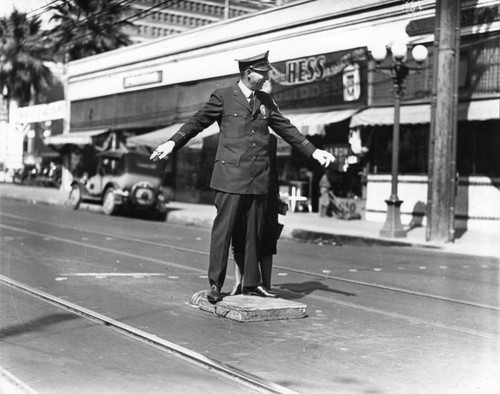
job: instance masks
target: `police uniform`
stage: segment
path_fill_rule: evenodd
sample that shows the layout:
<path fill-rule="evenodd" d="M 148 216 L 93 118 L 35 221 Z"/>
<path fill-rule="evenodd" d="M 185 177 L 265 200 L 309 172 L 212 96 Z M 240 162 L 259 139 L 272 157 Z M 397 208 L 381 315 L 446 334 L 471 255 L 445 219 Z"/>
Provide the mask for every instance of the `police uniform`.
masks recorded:
<path fill-rule="evenodd" d="M 271 256 L 277 254 L 277 243 L 283 229 L 283 225 L 279 223 L 278 215 L 280 210 L 279 203 L 279 179 L 276 165 L 277 143 L 277 138 L 271 134 L 269 141 L 270 169 L 269 190 L 266 199 L 266 204 L 263 233 L 261 239 L 260 256 L 259 260 L 262 264 L 262 256 Z M 240 218 L 236 224 L 232 239 L 232 245 L 234 258 L 240 272 L 243 273 L 244 269 L 243 263 L 246 243 L 246 218 Z M 265 288 L 270 290 L 271 277 L 264 277 L 265 272 L 266 275 L 272 273 L 261 269 L 262 279 Z"/>
<path fill-rule="evenodd" d="M 260 272 L 258 266 L 260 243 L 263 227 L 265 200 L 269 188 L 270 162 L 268 145 L 270 136 L 268 127 L 309 158 L 316 148 L 282 115 L 270 95 L 262 91 L 255 91 L 253 108 L 237 83 L 233 86 L 218 89 L 213 92 L 205 106 L 190 118 L 171 139 L 175 144 L 175 150 L 179 149 L 195 136 L 216 121 L 220 129 L 219 141 L 210 186 L 216 191 L 215 202 L 217 214 L 213 224 L 210 249 L 209 278 L 210 285 L 222 288 L 225 278 L 231 237 L 238 215 L 246 215 L 247 225 L 243 286 L 251 288 L 261 284 Z M 240 69 L 251 68 L 258 72 L 271 70 L 267 52 L 251 58 L 238 60 Z"/>

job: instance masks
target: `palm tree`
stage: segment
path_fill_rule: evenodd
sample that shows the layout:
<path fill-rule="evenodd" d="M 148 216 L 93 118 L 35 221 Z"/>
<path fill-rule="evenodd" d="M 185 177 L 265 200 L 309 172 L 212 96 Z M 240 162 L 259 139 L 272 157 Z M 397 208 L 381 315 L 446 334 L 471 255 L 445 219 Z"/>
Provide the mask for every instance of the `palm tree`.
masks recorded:
<path fill-rule="evenodd" d="M 75 60 L 112 50 L 133 43 L 123 31 L 124 27 L 132 24 L 120 17 L 128 9 L 127 4 L 131 1 L 105 0 L 62 0 L 48 9 L 54 13 L 50 20 L 57 24 L 49 33 L 52 40 L 54 53 L 66 55 L 66 60 Z"/>
<path fill-rule="evenodd" d="M 44 62 L 52 60 L 47 42 L 41 29 L 41 23 L 38 17 L 28 18 L 27 14 L 14 9 L 10 16 L 0 18 L 0 92 L 8 101 L 13 100 L 21 107 L 37 100 L 44 89 L 49 87 L 52 82 L 52 73 Z"/>

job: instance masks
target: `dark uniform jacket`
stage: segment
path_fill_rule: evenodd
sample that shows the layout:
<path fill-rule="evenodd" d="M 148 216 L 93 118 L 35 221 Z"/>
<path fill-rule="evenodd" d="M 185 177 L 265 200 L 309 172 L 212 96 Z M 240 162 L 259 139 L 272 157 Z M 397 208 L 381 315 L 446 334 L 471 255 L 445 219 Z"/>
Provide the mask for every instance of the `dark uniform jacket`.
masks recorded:
<path fill-rule="evenodd" d="M 268 193 L 269 183 L 270 160 L 268 145 L 270 136 L 268 127 L 290 144 L 305 155 L 310 157 L 316 148 L 283 116 L 269 94 L 261 91 L 256 91 L 254 108 L 252 112 L 246 97 L 236 83 L 234 86 L 215 90 L 204 107 L 192 116 L 171 139 L 175 144 L 176 150 L 183 146 L 192 138 L 217 120 L 220 129 L 219 141 L 210 185 L 213 189 L 224 192 L 238 194 L 264 194 Z"/>

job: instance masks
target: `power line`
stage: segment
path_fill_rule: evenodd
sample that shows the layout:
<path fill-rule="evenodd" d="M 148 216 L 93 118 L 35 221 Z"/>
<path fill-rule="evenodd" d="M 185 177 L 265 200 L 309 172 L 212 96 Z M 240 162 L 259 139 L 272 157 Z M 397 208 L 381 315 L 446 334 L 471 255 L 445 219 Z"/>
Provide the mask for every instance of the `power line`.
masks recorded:
<path fill-rule="evenodd" d="M 28 12 L 23 12 L 19 10 L 15 9 L 20 13 L 17 17 L 18 18 L 13 18 L 13 20 L 18 20 L 24 17 L 26 18 L 30 15 L 37 12 L 38 11 L 43 9 L 45 10 L 37 14 L 29 17 L 32 19 L 36 18 L 45 13 L 48 12 L 48 8 L 53 4 L 62 0 L 54 0 L 43 6 Z M 9 18 L 8 16 L 5 18 Z"/>
<path fill-rule="evenodd" d="M 168 8 L 177 4 L 181 2 L 183 0 L 179 0 L 168 5 L 164 7 L 161 7 L 163 5 L 167 3 L 169 3 L 173 0 L 168 0 L 154 6 L 142 11 L 141 11 L 134 15 L 125 19 L 126 22 L 130 19 L 134 18 L 139 15 L 146 14 L 155 8 L 160 7 L 157 11 Z M 134 21 L 141 19 L 147 16 L 148 15 L 144 15 L 144 16 L 140 18 L 136 18 Z"/>
<path fill-rule="evenodd" d="M 30 11 L 26 13 L 26 17 L 27 16 L 38 11 L 42 9 L 46 9 L 53 4 L 62 0 L 54 0 L 45 5 L 36 9 Z M 48 11 L 46 10 L 45 10 L 34 16 L 35 17 L 39 16 Z"/>
<path fill-rule="evenodd" d="M 73 25 L 70 27 L 76 27 L 84 24 L 91 19 L 99 16 L 108 13 L 108 10 L 104 9 L 104 10 L 99 11 L 89 15 L 80 20 L 79 20 Z M 134 0 L 123 0 L 115 4 L 117 6 L 125 6 L 130 4 L 134 2 Z M 55 7 L 51 7 L 52 9 Z"/>
<path fill-rule="evenodd" d="M 109 27 L 115 26 L 124 22 L 131 21 L 133 18 L 135 22 L 136 21 L 143 18 L 147 16 L 147 13 L 156 8 L 158 11 L 164 9 L 168 8 L 177 4 L 183 0 L 178 0 L 174 2 L 171 0 L 167 0 L 163 2 L 155 5 L 139 12 L 124 19 L 115 22 L 109 25 Z M 80 41 L 94 34 L 94 32 L 90 32 L 79 37 L 73 37 L 71 42 Z M 137 16 L 143 15 L 141 18 Z"/>

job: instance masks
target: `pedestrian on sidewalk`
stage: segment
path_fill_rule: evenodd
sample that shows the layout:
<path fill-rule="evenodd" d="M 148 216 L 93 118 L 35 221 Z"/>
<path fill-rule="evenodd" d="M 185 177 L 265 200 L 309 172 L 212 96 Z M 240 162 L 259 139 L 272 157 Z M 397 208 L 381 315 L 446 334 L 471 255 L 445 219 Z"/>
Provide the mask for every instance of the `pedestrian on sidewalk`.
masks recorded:
<path fill-rule="evenodd" d="M 334 161 L 333 155 L 327 151 L 316 149 L 281 113 L 270 95 L 261 90 L 272 68 L 268 60 L 268 52 L 252 57 L 238 60 L 241 81 L 232 86 L 215 90 L 203 108 L 197 112 L 166 142 L 157 147 L 150 157 L 154 161 L 164 158 L 174 150 L 178 150 L 194 137 L 215 122 L 219 124 L 220 130 L 218 147 L 210 185 L 215 191 L 215 204 L 217 211 L 212 228 L 208 274 L 210 286 L 206 298 L 213 303 L 223 300 L 221 290 L 225 280 L 229 250 L 233 232 L 237 218 L 243 214 L 246 219 L 246 236 L 242 294 L 255 295 L 266 297 L 276 297 L 263 287 L 258 262 L 262 235 L 266 196 L 268 192 L 269 182 L 269 155 L 268 151 L 269 127 L 287 142 L 307 157 L 311 156 L 322 165 L 327 166 Z"/>

